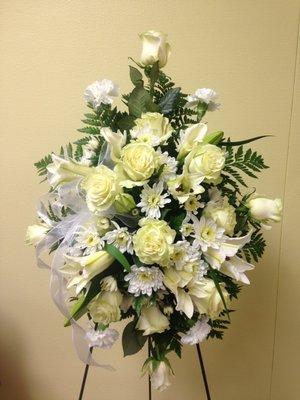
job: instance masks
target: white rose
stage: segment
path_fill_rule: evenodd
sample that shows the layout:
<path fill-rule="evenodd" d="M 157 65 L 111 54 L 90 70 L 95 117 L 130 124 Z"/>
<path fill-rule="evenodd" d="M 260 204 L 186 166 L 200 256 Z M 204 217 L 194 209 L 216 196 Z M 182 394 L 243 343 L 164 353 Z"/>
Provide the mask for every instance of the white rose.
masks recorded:
<path fill-rule="evenodd" d="M 193 297 L 193 300 L 200 314 L 205 314 L 212 319 L 216 319 L 225 308 L 221 297 L 215 285 L 214 281 L 210 279 L 205 278 L 197 283 L 202 291 L 201 297 Z M 222 293 L 226 304 L 228 306 L 230 301 L 229 299 L 229 295 L 225 288 L 223 284 L 220 284 Z"/>
<path fill-rule="evenodd" d="M 154 389 L 157 390 L 162 391 L 166 389 L 171 385 L 170 378 L 172 376 L 172 372 L 169 361 L 165 358 L 164 360 L 148 360 L 143 368 L 143 374 L 148 373 L 151 378 L 151 383 Z"/>
<path fill-rule="evenodd" d="M 135 120 L 135 127 L 131 131 L 131 137 L 136 139 L 137 141 L 147 143 L 154 146 L 158 146 L 160 144 L 164 144 L 168 140 L 174 130 L 169 122 L 169 119 L 165 117 L 161 114 L 156 112 L 148 112 L 141 115 L 141 117 Z"/>
<path fill-rule="evenodd" d="M 142 64 L 146 66 L 148 65 L 152 65 L 159 60 L 159 67 L 161 68 L 165 66 L 168 60 L 170 53 L 170 46 L 167 42 L 167 35 L 153 30 L 150 30 L 139 35 L 141 39 L 143 47 L 142 48 L 141 60 Z"/>
<path fill-rule="evenodd" d="M 26 244 L 31 245 L 35 245 L 44 238 L 49 230 L 50 229 L 48 225 L 43 223 L 42 223 L 37 224 L 28 226 L 26 234 Z"/>
<path fill-rule="evenodd" d="M 212 144 L 200 144 L 193 149 L 188 155 L 185 159 L 184 170 L 192 174 L 197 174 L 205 178 L 206 181 L 210 183 L 218 183 L 220 179 L 221 172 L 225 164 L 225 154 L 223 150 L 216 146 Z"/>
<path fill-rule="evenodd" d="M 236 219 L 235 208 L 229 204 L 227 199 L 224 199 L 217 203 L 209 202 L 203 211 L 203 216 L 211 219 L 220 227 L 225 229 L 225 233 L 231 236 L 233 235 L 236 224 Z"/>
<path fill-rule="evenodd" d="M 256 196 L 247 201 L 247 206 L 249 209 L 251 216 L 255 219 L 262 222 L 265 226 L 270 228 L 269 224 L 272 222 L 278 222 L 281 220 L 282 210 L 283 208 L 281 199 L 274 199 L 274 200 L 263 197 Z"/>
<path fill-rule="evenodd" d="M 105 292 L 101 293 L 94 299 L 89 303 L 88 308 L 92 318 L 95 323 L 100 323 L 108 326 L 111 322 L 116 322 L 121 319 L 121 315 L 120 306 L 122 302 L 122 295 L 119 290 L 112 292 Z"/>
<path fill-rule="evenodd" d="M 155 151 L 149 144 L 143 143 L 132 142 L 122 148 L 121 154 L 121 158 L 119 162 L 116 167 L 116 171 L 119 176 L 122 185 L 126 187 L 130 188 L 134 186 L 141 186 L 145 184 L 154 172 L 156 165 Z"/>
<path fill-rule="evenodd" d="M 121 188 L 118 181 L 116 173 L 105 166 L 101 165 L 93 170 L 94 171 L 85 177 L 81 184 L 82 188 L 86 191 L 86 200 L 88 208 L 93 212 L 100 213 L 108 209 L 112 205 L 115 200 L 117 194 L 121 192 Z"/>
<path fill-rule="evenodd" d="M 141 312 L 139 319 L 136 325 L 136 330 L 144 330 L 143 336 L 154 334 L 152 333 L 161 333 L 168 329 L 169 329 L 169 321 L 167 317 L 159 310 L 157 306 L 143 306 Z"/>
<path fill-rule="evenodd" d="M 176 233 L 173 229 L 171 229 L 165 221 L 152 219 L 144 219 L 140 221 L 141 228 L 136 233 L 133 237 L 134 251 L 142 262 L 149 265 L 156 263 L 162 266 L 168 266 L 173 249 L 173 243 Z"/>
<path fill-rule="evenodd" d="M 85 90 L 84 94 L 84 98 L 87 102 L 92 104 L 96 108 L 103 104 L 112 104 L 113 102 L 112 97 L 118 96 L 118 85 L 113 81 L 106 79 L 102 79 L 104 80 L 94 82 L 88 86 Z"/>
<path fill-rule="evenodd" d="M 194 146 L 203 141 L 204 137 L 206 136 L 207 130 L 208 129 L 206 124 L 202 123 L 198 123 L 190 126 L 185 130 L 180 132 L 180 138 L 178 144 L 177 149 L 179 153 L 177 158 L 180 159 L 183 157 L 192 150 Z"/>

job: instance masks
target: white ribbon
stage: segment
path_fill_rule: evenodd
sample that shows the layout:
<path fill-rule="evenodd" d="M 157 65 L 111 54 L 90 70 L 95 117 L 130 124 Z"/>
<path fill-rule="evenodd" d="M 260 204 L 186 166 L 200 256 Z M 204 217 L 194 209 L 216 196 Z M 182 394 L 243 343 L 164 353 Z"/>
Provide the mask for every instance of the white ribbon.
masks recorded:
<path fill-rule="evenodd" d="M 38 216 L 45 222 L 52 227 L 45 237 L 37 244 L 36 249 L 37 264 L 41 268 L 48 268 L 51 272 L 50 287 L 51 297 L 59 310 L 71 323 L 73 343 L 79 358 L 83 363 L 104 368 L 108 370 L 115 370 L 112 366 L 105 364 L 99 364 L 91 356 L 89 344 L 85 338 L 87 332 L 70 315 L 68 307 L 68 292 L 66 286 L 66 280 L 60 270 L 65 262 L 64 256 L 74 240 L 74 237 L 81 227 L 94 218 L 88 209 L 85 202 L 80 195 L 78 188 L 78 182 L 70 184 L 65 185 L 58 190 L 59 201 L 53 204 L 57 207 L 60 201 L 62 205 L 72 210 L 72 214 L 62 218 L 60 222 L 54 224 L 47 214 L 47 211 L 43 201 L 47 201 L 51 202 L 55 196 L 51 194 L 41 199 L 38 209 Z M 49 254 L 50 249 L 60 241 L 61 242 L 56 250 L 50 265 L 42 258 L 45 253 Z"/>

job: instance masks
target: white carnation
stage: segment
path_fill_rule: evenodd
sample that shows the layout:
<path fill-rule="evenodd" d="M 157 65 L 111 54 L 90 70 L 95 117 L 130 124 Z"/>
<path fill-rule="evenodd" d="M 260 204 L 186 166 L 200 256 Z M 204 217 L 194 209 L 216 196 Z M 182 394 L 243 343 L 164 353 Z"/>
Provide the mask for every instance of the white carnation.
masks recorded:
<path fill-rule="evenodd" d="M 115 329 L 107 328 L 103 331 L 100 331 L 92 329 L 87 332 L 85 336 L 85 337 L 88 342 L 90 347 L 98 347 L 104 349 L 110 349 L 119 336 L 119 334 Z"/>
<path fill-rule="evenodd" d="M 205 340 L 211 329 L 210 325 L 208 323 L 208 318 L 206 318 L 196 322 L 196 323 L 181 339 L 181 343 L 184 344 L 194 345 L 198 343 L 200 343 Z"/>
<path fill-rule="evenodd" d="M 217 93 L 212 89 L 208 88 L 201 88 L 194 91 L 196 92 L 192 94 L 187 97 L 188 102 L 187 105 L 191 107 L 196 106 L 199 102 L 203 102 L 207 104 L 208 105 L 208 109 L 209 111 L 213 111 L 219 108 L 220 106 L 221 105 L 215 102 L 218 97 Z"/>
<path fill-rule="evenodd" d="M 102 104 L 113 104 L 113 97 L 118 97 L 118 85 L 113 81 L 106 79 L 102 79 L 104 80 L 94 82 L 88 86 L 85 90 L 84 95 L 84 99 L 89 103 L 93 104 L 94 108 L 98 107 Z"/>

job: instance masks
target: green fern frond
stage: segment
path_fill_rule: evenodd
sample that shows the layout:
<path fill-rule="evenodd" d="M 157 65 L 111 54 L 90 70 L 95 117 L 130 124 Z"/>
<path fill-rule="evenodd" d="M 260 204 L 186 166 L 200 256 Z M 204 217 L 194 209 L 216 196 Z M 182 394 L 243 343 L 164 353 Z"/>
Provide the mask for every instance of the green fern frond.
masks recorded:
<path fill-rule="evenodd" d="M 248 262 L 252 262 L 253 260 L 256 262 L 262 257 L 266 246 L 266 243 L 263 237 L 262 233 L 260 233 L 258 229 L 251 237 L 251 241 L 244 246 L 241 251 L 241 253 L 243 253 L 245 257 Z"/>
<path fill-rule="evenodd" d="M 42 159 L 34 164 L 37 170 L 37 174 L 40 176 L 46 175 L 47 173 L 47 166 L 51 164 L 52 162 L 52 155 L 50 154 L 48 155 L 47 155 Z"/>

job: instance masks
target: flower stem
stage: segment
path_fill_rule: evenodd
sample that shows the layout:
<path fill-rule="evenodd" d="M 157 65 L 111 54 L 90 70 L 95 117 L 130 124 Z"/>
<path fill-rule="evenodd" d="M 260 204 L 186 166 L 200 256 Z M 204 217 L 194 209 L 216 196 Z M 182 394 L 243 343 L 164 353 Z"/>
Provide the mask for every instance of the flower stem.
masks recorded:
<path fill-rule="evenodd" d="M 210 392 L 207 379 L 205 368 L 199 344 L 196 344 L 197 352 L 201 369 L 201 371 L 205 388 L 205 389 L 207 400 L 211 400 Z"/>

